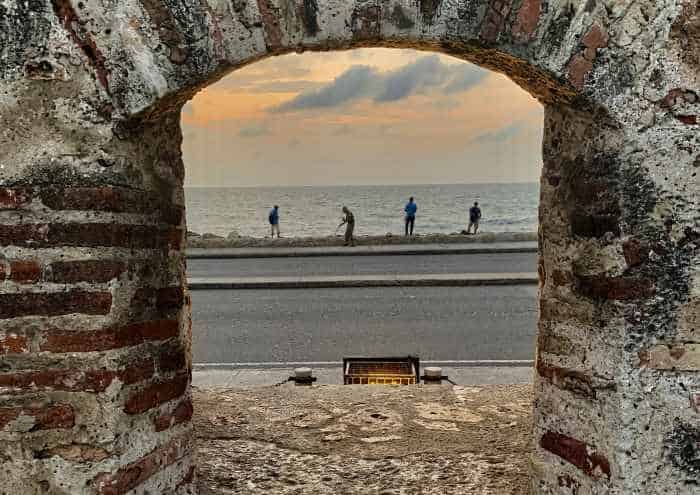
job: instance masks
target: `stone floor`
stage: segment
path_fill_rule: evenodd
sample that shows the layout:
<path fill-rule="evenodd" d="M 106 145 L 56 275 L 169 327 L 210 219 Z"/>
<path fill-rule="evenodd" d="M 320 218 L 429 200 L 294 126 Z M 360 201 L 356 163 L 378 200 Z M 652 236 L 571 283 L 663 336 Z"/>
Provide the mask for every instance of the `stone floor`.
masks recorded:
<path fill-rule="evenodd" d="M 200 494 L 321 494 L 522 495 L 528 493 L 527 474 L 532 398 L 531 385 L 451 386 L 334 386 L 296 387 L 290 384 L 277 387 L 195 390 Z"/>

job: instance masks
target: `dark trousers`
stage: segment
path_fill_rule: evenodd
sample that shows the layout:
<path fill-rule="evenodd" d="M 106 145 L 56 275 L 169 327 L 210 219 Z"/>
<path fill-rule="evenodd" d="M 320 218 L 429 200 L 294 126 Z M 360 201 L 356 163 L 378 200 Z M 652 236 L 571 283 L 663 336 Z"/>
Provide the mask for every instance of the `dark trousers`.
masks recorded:
<path fill-rule="evenodd" d="M 411 235 L 413 235 L 415 221 L 415 217 L 413 216 L 407 216 L 405 220 L 405 235 L 408 236 L 410 232 L 410 236 Z M 410 227 L 410 231 L 409 230 Z"/>

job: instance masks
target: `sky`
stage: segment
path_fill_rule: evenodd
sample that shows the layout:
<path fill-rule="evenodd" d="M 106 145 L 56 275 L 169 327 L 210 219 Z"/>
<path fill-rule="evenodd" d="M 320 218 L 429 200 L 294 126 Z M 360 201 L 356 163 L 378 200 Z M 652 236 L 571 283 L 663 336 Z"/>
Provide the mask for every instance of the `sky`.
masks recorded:
<path fill-rule="evenodd" d="M 268 58 L 242 68 L 201 91 L 182 109 L 183 147 L 187 186 L 259 186 L 433 184 L 506 182 L 536 182 L 540 176 L 543 109 L 541 104 L 504 76 L 447 56 L 411 50 L 387 49 L 360 49 L 348 51 L 294 54 Z"/>

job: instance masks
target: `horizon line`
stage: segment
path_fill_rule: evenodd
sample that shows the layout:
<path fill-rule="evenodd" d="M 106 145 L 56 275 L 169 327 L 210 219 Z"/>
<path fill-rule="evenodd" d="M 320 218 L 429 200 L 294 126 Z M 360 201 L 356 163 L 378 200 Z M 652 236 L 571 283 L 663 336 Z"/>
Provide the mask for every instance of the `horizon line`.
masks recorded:
<path fill-rule="evenodd" d="M 535 184 L 539 186 L 539 180 L 534 181 L 493 182 L 464 182 L 442 183 L 399 183 L 391 184 L 387 183 L 379 184 L 374 183 L 360 184 L 318 184 L 278 185 L 265 184 L 255 185 L 183 185 L 184 188 L 218 189 L 223 188 L 297 188 L 320 187 L 391 187 L 400 186 L 404 187 L 413 186 L 452 186 L 493 185 Z"/>

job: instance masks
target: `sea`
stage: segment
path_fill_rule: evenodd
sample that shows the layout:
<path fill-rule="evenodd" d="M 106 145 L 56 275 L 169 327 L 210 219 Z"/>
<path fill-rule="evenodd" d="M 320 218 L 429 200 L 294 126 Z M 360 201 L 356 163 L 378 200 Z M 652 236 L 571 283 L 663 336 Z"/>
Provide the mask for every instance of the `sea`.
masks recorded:
<path fill-rule="evenodd" d="M 468 211 L 474 201 L 478 201 L 482 210 L 481 230 L 487 232 L 533 232 L 537 230 L 539 183 L 507 183 L 501 184 L 389 185 L 371 186 L 248 187 L 189 187 L 185 189 L 188 229 L 201 234 L 208 233 L 225 236 L 234 231 L 243 236 L 260 237 L 269 236 L 268 212 L 275 205 L 279 205 L 280 226 L 282 237 L 328 236 L 334 234 L 342 218 L 341 206 L 347 206 L 354 214 L 356 220 L 355 235 L 369 235 L 402 234 L 404 227 L 404 205 L 412 195 L 418 206 L 415 233 L 454 233 L 466 228 L 468 221 Z"/>

